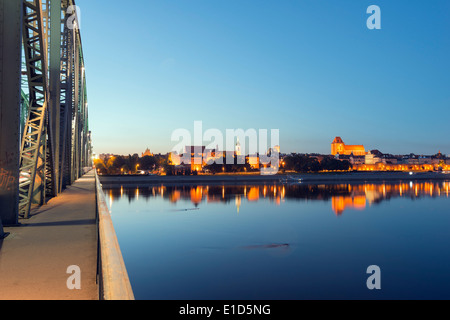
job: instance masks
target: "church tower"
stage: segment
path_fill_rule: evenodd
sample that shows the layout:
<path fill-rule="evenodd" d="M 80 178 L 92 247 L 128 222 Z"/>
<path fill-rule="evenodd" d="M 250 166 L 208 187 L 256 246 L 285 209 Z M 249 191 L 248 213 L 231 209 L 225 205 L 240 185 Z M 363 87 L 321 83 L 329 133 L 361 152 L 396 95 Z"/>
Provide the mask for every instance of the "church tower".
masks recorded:
<path fill-rule="evenodd" d="M 363 156 L 366 155 L 365 149 L 363 145 L 346 145 L 340 137 L 336 137 L 333 141 L 331 145 L 331 154 L 334 155 L 338 154 L 343 155 Z"/>
<path fill-rule="evenodd" d="M 345 152 L 345 145 L 341 137 L 336 137 L 333 141 L 331 145 L 331 154 L 333 155 L 340 154 L 344 154 Z"/>
<path fill-rule="evenodd" d="M 235 148 L 235 152 L 236 156 L 241 156 L 241 146 L 239 140 L 239 138 L 237 138 L 237 142 Z"/>

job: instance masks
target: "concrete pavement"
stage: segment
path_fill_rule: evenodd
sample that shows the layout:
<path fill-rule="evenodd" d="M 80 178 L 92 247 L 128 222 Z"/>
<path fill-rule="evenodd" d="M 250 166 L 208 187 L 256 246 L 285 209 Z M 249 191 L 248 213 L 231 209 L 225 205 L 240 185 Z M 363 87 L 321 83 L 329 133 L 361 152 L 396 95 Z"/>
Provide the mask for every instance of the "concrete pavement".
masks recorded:
<path fill-rule="evenodd" d="M 38 208 L 32 212 L 32 217 L 28 220 L 20 220 L 21 225 L 17 227 L 5 227 L 3 231 L 11 233 L 6 239 L 0 241 L 0 300 L 97 300 L 99 296 L 96 280 L 97 274 L 97 251 L 98 239 L 96 215 L 95 180 L 94 172 L 90 171 L 57 197 L 49 201 L 47 205 Z M 78 266 L 80 270 L 80 277 L 81 289 L 70 290 L 67 285 L 67 279 L 77 274 L 67 273 L 69 266 Z"/>

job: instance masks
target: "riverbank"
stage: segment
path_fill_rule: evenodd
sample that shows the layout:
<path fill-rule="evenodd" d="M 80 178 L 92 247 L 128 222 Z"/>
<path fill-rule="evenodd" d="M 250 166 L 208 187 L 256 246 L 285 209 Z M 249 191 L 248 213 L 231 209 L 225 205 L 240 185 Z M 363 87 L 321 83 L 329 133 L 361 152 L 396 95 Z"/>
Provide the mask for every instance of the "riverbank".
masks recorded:
<path fill-rule="evenodd" d="M 433 181 L 441 181 L 450 180 L 450 174 L 434 172 L 422 172 L 410 174 L 409 172 L 347 172 L 345 173 L 328 173 L 306 174 L 281 174 L 269 176 L 255 175 L 224 174 L 218 175 L 176 176 L 145 176 L 141 175 L 113 176 L 99 176 L 100 180 L 104 188 L 136 187 L 153 186 L 162 184 L 167 186 L 186 185 L 212 185 L 225 184 L 230 185 L 276 183 L 295 182 L 293 178 L 300 179 L 303 184 L 323 184 L 362 183 L 371 182 L 375 183 L 407 181 L 422 181 L 426 180 Z"/>

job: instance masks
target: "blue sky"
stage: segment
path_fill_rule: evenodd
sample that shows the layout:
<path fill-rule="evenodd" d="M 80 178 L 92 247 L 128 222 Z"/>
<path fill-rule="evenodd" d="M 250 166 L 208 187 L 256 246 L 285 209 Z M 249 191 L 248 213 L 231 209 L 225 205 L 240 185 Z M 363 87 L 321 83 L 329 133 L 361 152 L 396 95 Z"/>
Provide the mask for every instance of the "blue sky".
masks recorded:
<path fill-rule="evenodd" d="M 89 114 L 95 153 L 139 154 L 149 147 L 153 152 L 167 153 L 177 143 L 170 140 L 174 129 L 183 128 L 193 131 L 194 121 L 203 121 L 203 128 L 233 129 L 280 129 L 281 152 L 330 153 L 330 144 L 335 136 L 341 136 L 347 144 L 364 144 L 366 148 L 397 154 L 413 152 L 419 154 L 450 153 L 450 36 L 450 0 L 423 1 L 335 0 L 189 0 L 134 0 L 130 1 L 76 0 L 81 12 L 81 28 L 88 86 Z M 381 8 L 381 30 L 370 30 L 366 27 L 367 7 L 374 4 Z"/>

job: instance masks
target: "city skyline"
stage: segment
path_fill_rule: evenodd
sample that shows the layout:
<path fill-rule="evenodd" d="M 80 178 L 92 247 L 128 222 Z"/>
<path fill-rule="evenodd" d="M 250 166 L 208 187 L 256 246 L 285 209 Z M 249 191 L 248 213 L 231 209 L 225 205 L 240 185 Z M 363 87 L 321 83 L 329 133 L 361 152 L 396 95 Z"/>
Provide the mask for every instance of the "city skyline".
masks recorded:
<path fill-rule="evenodd" d="M 205 144 L 197 146 L 198 145 L 191 144 L 184 147 L 181 153 L 173 150 L 169 150 L 161 152 L 155 152 L 148 146 L 143 149 L 145 151 L 140 150 L 136 150 L 132 152 L 128 153 L 116 153 L 110 152 L 94 153 L 97 155 L 119 155 L 124 156 L 129 155 L 140 154 L 141 157 L 148 156 L 154 156 L 154 154 L 166 155 L 172 153 L 179 154 L 183 153 L 185 149 L 190 148 L 201 147 L 204 153 L 206 147 L 205 148 Z M 427 153 L 429 154 L 422 153 L 408 152 L 404 153 L 392 152 L 385 152 L 381 149 L 375 148 L 367 148 L 367 150 L 363 149 L 365 155 L 366 154 L 372 151 L 380 152 L 387 155 L 400 156 L 414 155 L 417 156 L 432 156 L 440 154 L 450 157 L 450 154 L 443 153 L 440 149 L 435 152 Z M 341 137 L 336 136 L 332 142 L 332 146 L 331 151 L 321 153 L 319 152 L 303 152 L 299 151 L 285 152 L 280 149 L 280 154 L 312 154 L 330 155 L 335 156 L 337 152 L 333 152 L 333 145 L 336 139 Z M 210 151 L 213 150 L 216 152 L 236 152 L 236 150 L 231 150 L 216 148 L 206 149 Z M 350 155 L 359 156 L 363 155 L 361 152 L 361 154 L 350 152 L 345 152 L 340 155 Z M 264 151 L 268 152 L 271 148 L 270 147 Z M 249 153 L 245 151 L 244 155 L 249 155 Z M 364 148 L 363 144 L 360 146 Z M 258 151 L 257 154 L 262 153 Z M 354 147 L 350 145 L 349 147 Z M 279 146 L 275 146 L 278 147 L 282 148 Z"/>
<path fill-rule="evenodd" d="M 138 6 L 128 7 L 117 1 L 110 1 L 107 8 L 101 1 L 80 0 L 77 4 L 81 11 L 81 29 L 89 89 L 89 114 L 95 153 L 133 154 L 149 148 L 155 153 L 169 153 L 176 143 L 171 141 L 173 131 L 180 128 L 192 130 L 194 121 L 201 120 L 206 128 L 215 128 L 223 132 L 227 129 L 279 129 L 282 153 L 329 153 L 329 144 L 335 136 L 342 136 L 348 143 L 363 144 L 368 148 L 394 154 L 423 154 L 450 153 L 449 130 L 446 122 L 450 115 L 449 63 L 450 41 L 443 31 L 450 29 L 450 24 L 445 14 L 450 8 L 447 1 L 436 1 L 431 5 L 420 1 L 332 2 L 302 1 L 290 3 L 260 2 L 257 7 L 253 3 L 196 1 L 188 2 L 137 1 Z M 366 20 L 370 17 L 365 11 L 371 3 L 381 7 L 381 30 L 368 30 Z M 103 47 L 112 45 L 113 49 L 105 56 Z"/>

